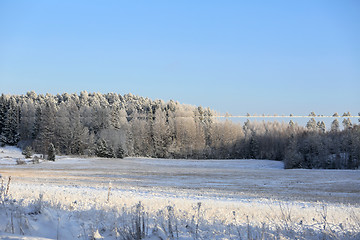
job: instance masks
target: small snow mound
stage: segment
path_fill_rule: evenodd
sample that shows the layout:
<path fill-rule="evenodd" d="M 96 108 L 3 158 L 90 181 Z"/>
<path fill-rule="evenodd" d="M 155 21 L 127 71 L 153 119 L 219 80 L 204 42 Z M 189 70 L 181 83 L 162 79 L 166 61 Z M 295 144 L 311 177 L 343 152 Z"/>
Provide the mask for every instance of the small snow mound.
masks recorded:
<path fill-rule="evenodd" d="M 155 240 L 168 239 L 167 235 L 166 234 L 163 229 L 162 229 L 157 226 L 157 227 L 154 228 L 151 235 L 145 238 L 147 240 Z"/>
<path fill-rule="evenodd" d="M 98 230 L 97 229 L 93 236 L 93 239 L 97 240 L 104 239 L 100 234 Z"/>

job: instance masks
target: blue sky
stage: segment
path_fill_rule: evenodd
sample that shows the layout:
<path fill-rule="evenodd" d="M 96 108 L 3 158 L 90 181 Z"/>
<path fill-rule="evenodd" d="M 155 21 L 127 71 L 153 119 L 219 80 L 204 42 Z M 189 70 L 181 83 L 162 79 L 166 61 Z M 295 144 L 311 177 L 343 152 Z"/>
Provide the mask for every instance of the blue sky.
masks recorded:
<path fill-rule="evenodd" d="M 41 93 L 78 93 L 83 90 L 102 93 L 113 92 L 124 94 L 129 92 L 154 99 L 177 100 L 182 103 L 209 107 L 223 113 L 240 114 L 251 113 L 264 114 L 307 114 L 313 111 L 319 114 L 342 113 L 348 111 L 356 115 L 360 110 L 360 0 L 276 1 L 115 1 L 83 0 L 23 1 L 1 0 L 0 5 L 0 93 L 23 94 L 31 90 Z"/>

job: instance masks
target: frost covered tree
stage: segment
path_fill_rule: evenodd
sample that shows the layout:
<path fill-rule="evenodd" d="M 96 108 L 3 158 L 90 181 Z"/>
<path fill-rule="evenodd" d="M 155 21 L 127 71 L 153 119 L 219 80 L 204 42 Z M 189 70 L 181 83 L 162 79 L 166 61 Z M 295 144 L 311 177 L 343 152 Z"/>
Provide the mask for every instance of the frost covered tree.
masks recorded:
<path fill-rule="evenodd" d="M 307 122 L 306 126 L 307 130 L 312 131 L 316 131 L 317 129 L 317 123 L 315 119 L 313 118 L 312 118 Z"/>
<path fill-rule="evenodd" d="M 316 114 L 313 112 L 312 111 L 309 115 L 309 116 L 316 117 Z"/>
<path fill-rule="evenodd" d="M 352 127 L 352 123 L 350 119 L 351 118 L 344 118 L 342 122 L 342 123 L 344 127 L 344 129 L 348 129 Z"/>
<path fill-rule="evenodd" d="M 166 113 L 160 109 L 157 109 L 154 115 L 154 119 L 153 119 L 151 128 L 152 130 L 152 135 L 154 146 L 154 156 L 156 157 L 165 158 L 163 157 L 168 157 L 167 149 L 171 142 L 170 131 L 169 125 L 166 118 Z"/>
<path fill-rule="evenodd" d="M 20 108 L 21 116 L 20 120 L 19 129 L 20 139 L 23 141 L 31 142 L 31 140 L 33 136 L 33 132 L 35 121 L 35 114 L 36 110 L 33 101 L 29 99 L 25 99 L 23 103 L 22 102 Z"/>
<path fill-rule="evenodd" d="M 284 158 L 284 165 L 286 169 L 297 168 L 302 168 L 303 158 L 301 154 L 298 149 L 299 149 L 297 145 L 297 141 L 294 135 L 292 135 L 289 140 L 288 146 L 287 146 Z"/>
<path fill-rule="evenodd" d="M 340 129 L 340 125 L 338 119 L 336 119 L 332 121 L 331 126 L 331 131 L 334 132 L 338 132 Z"/>
<path fill-rule="evenodd" d="M 47 149 L 49 149 L 50 143 L 56 142 L 55 141 L 55 121 L 56 109 L 55 104 L 53 101 L 49 100 L 50 101 L 47 101 L 43 110 L 41 113 L 40 119 L 36 119 L 40 122 L 38 126 L 39 128 L 37 136 L 35 143 L 35 147 L 37 151 L 44 153 L 46 153 Z"/>
<path fill-rule="evenodd" d="M 320 121 L 317 123 L 317 127 L 320 133 L 325 133 L 326 127 L 324 121 Z"/>

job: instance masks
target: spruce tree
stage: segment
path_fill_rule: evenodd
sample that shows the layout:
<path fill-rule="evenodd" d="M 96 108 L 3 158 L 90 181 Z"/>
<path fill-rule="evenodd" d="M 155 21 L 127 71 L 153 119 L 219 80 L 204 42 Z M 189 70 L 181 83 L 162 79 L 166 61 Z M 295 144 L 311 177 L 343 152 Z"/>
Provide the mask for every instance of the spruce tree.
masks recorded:
<path fill-rule="evenodd" d="M 117 149 L 116 154 L 116 158 L 122 158 L 120 159 L 124 158 L 125 153 L 122 147 L 120 145 Z"/>
<path fill-rule="evenodd" d="M 287 145 L 287 149 L 285 150 L 284 161 L 284 165 L 285 169 L 297 168 L 301 168 L 303 160 L 301 155 L 299 151 L 298 150 L 297 141 L 294 135 L 291 135 L 289 139 L 289 141 Z"/>
<path fill-rule="evenodd" d="M 107 153 L 107 145 L 105 140 L 102 139 L 98 141 L 97 144 L 95 151 L 95 155 L 99 157 L 106 157 Z"/>
<path fill-rule="evenodd" d="M 350 118 L 344 118 L 342 122 L 343 125 L 345 130 L 349 129 L 353 126 L 352 125 Z"/>
<path fill-rule="evenodd" d="M 312 118 L 307 122 L 306 127 L 309 131 L 315 131 L 317 128 L 317 124 L 315 119 L 313 118 Z"/>
<path fill-rule="evenodd" d="M 108 146 L 107 142 L 103 139 L 100 139 L 97 144 L 95 151 L 96 156 L 106 158 L 115 158 L 115 154 L 113 149 L 109 146 Z"/>
<path fill-rule="evenodd" d="M 8 111 L 7 106 L 7 102 L 5 96 L 2 94 L 0 98 L 0 133 L 1 135 L 4 126 L 6 115 L 7 109 Z"/>
<path fill-rule="evenodd" d="M 340 128 L 339 127 L 340 125 L 338 119 L 334 119 L 336 120 L 332 121 L 331 126 L 331 132 L 338 132 Z"/>
<path fill-rule="evenodd" d="M 10 102 L 9 107 L 6 113 L 4 123 L 0 137 L 0 141 L 5 144 L 12 145 L 16 145 L 20 139 L 19 130 L 19 121 L 20 117 L 19 108 L 16 104 L 15 100 L 13 98 Z"/>
<path fill-rule="evenodd" d="M 53 144 L 51 143 L 49 144 L 48 153 L 48 160 L 51 161 L 55 161 L 55 148 Z"/>
<path fill-rule="evenodd" d="M 326 127 L 324 121 L 318 121 L 317 126 L 318 129 L 320 133 L 325 133 Z"/>
<path fill-rule="evenodd" d="M 22 153 L 25 157 L 26 158 L 31 158 L 32 154 L 32 150 L 31 146 L 27 146 L 22 152 Z"/>

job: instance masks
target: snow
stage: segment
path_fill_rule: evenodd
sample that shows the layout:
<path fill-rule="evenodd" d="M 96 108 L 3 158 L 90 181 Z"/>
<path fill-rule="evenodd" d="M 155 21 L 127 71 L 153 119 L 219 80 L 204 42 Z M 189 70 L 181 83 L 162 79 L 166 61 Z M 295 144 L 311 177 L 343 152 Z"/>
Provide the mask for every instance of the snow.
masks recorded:
<path fill-rule="evenodd" d="M 15 234 L 11 234 L 2 232 L 0 232 L 0 240 L 51 240 L 48 238 L 37 237 L 25 236 Z"/>
<path fill-rule="evenodd" d="M 0 165 L 16 165 L 18 164 L 17 161 L 23 161 L 28 164 L 32 162 L 32 159 L 26 159 L 22 153 L 21 149 L 18 148 L 14 146 L 6 146 L 4 147 L 0 147 Z M 34 154 L 33 157 L 35 157 L 36 156 L 40 158 L 41 155 L 39 154 Z"/>
<path fill-rule="evenodd" d="M 247 239 L 251 236 L 260 239 L 263 233 L 269 239 L 277 238 L 288 239 L 321 239 L 334 235 L 336 239 L 358 239 L 360 235 L 360 226 L 358 220 L 360 216 L 360 172 L 348 170 L 284 170 L 281 162 L 264 160 L 183 160 L 138 158 L 110 159 L 57 156 L 55 162 L 44 161 L 39 164 L 16 165 L 16 158 L 22 158 L 21 150 L 11 147 L 0 148 L 0 160 L 8 163 L 1 165 L 0 172 L 4 178 L 0 191 L 0 239 L 122 239 L 133 234 L 139 234 L 134 230 L 136 223 L 146 239 L 169 239 L 173 235 L 175 239 L 204 239 Z M 5 193 L 8 186 L 9 190 L 7 196 Z M 12 176 L 9 185 L 8 176 Z"/>
<path fill-rule="evenodd" d="M 17 159 L 23 159 L 24 157 L 21 152 L 21 149 L 18 148 L 13 146 L 6 146 L 0 148 L 0 165 L 15 165 Z"/>

